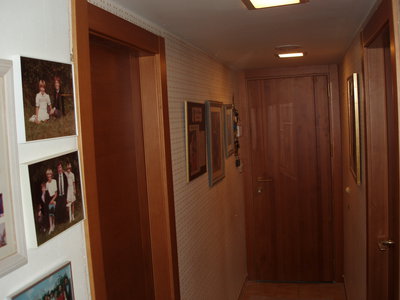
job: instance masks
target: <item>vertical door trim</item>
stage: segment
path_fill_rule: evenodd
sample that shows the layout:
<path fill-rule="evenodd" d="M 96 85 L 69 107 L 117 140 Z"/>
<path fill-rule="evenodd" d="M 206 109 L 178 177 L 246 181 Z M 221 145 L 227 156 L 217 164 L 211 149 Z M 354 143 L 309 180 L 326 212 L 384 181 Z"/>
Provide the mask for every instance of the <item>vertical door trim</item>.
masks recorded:
<path fill-rule="evenodd" d="M 91 83 L 89 41 L 89 33 L 93 33 L 110 38 L 136 49 L 139 54 L 139 67 L 142 102 L 142 112 L 144 136 L 144 144 L 150 230 L 154 294 L 156 299 L 180 299 L 179 286 L 176 241 L 175 216 L 173 192 L 170 138 L 168 108 L 165 47 L 164 39 L 90 4 L 85 0 L 72 0 L 72 19 L 75 73 L 77 96 L 79 135 L 79 148 L 81 152 L 84 182 L 86 214 L 85 229 L 91 291 L 93 299 L 106 300 L 104 268 L 102 256 L 99 211 L 97 199 L 96 164 L 95 158 Z"/>

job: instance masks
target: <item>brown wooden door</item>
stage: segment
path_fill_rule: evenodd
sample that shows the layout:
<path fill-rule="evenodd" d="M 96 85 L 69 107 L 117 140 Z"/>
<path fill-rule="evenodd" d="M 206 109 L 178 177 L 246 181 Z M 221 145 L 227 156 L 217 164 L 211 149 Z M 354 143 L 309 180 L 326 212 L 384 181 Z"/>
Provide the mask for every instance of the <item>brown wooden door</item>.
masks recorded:
<path fill-rule="evenodd" d="M 390 48 L 390 34 L 389 27 L 385 25 L 385 28 L 365 46 L 365 58 L 364 65 L 365 69 L 366 103 L 366 128 L 367 196 L 368 244 L 367 248 L 368 258 L 368 299 L 372 300 L 379 299 L 398 299 L 396 295 L 398 283 L 398 254 L 397 250 L 399 221 L 398 216 L 399 187 L 398 183 L 399 177 L 398 170 L 398 128 L 397 103 L 394 92 Z"/>
<path fill-rule="evenodd" d="M 95 145 L 96 172 L 98 187 L 98 195 L 101 239 L 107 299 L 153 299 L 151 260 L 151 251 L 149 239 L 149 225 L 147 208 L 146 173 L 144 162 L 141 109 L 138 69 L 138 59 L 130 48 L 111 41 L 91 35 L 90 42 L 91 76 L 93 103 L 94 141 Z"/>
<path fill-rule="evenodd" d="M 252 212 L 254 225 L 253 266 L 255 271 L 254 278 L 249 279 L 280 281 L 333 281 L 333 250 L 332 189 L 331 171 L 329 104 L 327 76 L 320 75 L 248 81 L 248 94 L 250 109 L 253 205 Z"/>

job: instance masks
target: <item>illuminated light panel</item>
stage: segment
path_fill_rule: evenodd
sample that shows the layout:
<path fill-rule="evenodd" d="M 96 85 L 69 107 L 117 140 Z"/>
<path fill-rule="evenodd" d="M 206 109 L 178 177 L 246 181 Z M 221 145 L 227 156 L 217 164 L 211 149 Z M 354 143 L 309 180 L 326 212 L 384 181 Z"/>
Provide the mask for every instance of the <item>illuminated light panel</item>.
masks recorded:
<path fill-rule="evenodd" d="M 304 53 L 302 52 L 296 52 L 294 53 L 284 53 L 278 54 L 278 57 L 281 58 L 288 58 L 299 57 L 303 57 L 304 55 Z"/>
<path fill-rule="evenodd" d="M 263 8 L 280 6 L 296 4 L 300 4 L 301 2 L 301 0 L 250 0 L 250 1 L 254 7 L 254 8 L 259 9 Z"/>

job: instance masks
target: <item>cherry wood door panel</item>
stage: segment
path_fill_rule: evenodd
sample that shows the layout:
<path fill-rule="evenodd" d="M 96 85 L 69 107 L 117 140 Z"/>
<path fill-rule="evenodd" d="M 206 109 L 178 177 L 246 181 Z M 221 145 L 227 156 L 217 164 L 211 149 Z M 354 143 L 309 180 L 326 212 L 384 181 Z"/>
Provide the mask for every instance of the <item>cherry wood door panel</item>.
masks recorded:
<path fill-rule="evenodd" d="M 94 135 L 99 206 L 101 239 L 104 256 L 104 267 L 107 295 L 108 299 L 153 299 L 150 248 L 148 226 L 148 220 L 145 203 L 147 199 L 146 190 L 143 144 L 140 115 L 141 107 L 140 99 L 131 87 L 139 88 L 139 84 L 134 84 L 138 70 L 138 66 L 130 48 L 91 35 L 90 42 L 91 68 L 94 126 Z"/>
<path fill-rule="evenodd" d="M 253 263 L 256 271 L 255 279 L 281 281 L 333 281 L 333 275 L 332 177 L 330 147 L 330 132 L 328 87 L 327 76 L 300 76 L 294 77 L 248 81 L 248 92 L 250 109 L 253 192 L 253 224 L 255 239 Z"/>

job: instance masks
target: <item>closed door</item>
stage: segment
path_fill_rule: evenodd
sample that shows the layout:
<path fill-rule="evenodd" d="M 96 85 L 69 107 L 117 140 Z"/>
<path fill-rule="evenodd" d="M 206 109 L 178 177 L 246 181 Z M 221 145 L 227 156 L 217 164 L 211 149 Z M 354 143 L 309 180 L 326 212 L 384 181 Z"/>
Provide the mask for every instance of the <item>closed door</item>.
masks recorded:
<path fill-rule="evenodd" d="M 149 235 L 149 224 L 147 208 L 146 177 L 144 162 L 141 109 L 138 69 L 138 60 L 133 51 L 128 47 L 115 42 L 91 35 L 90 40 L 91 77 L 93 104 L 93 113 L 96 171 L 100 222 L 98 230 L 100 231 L 103 256 L 104 273 L 106 285 L 107 299 L 153 299 L 151 259 L 151 253 Z"/>
<path fill-rule="evenodd" d="M 251 211 L 254 232 L 250 233 L 254 236 L 251 262 L 255 271 L 249 279 L 279 281 L 333 281 L 333 231 L 332 208 L 332 175 L 330 145 L 330 128 L 328 86 L 327 76 L 322 75 L 247 81 L 250 110 L 251 136 L 252 176 L 253 205 Z"/>

